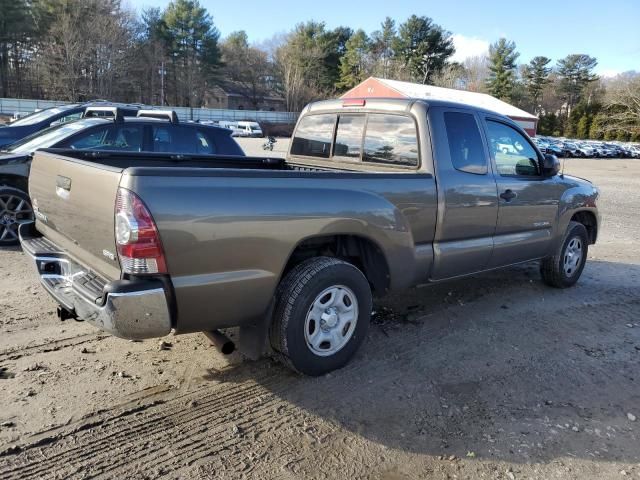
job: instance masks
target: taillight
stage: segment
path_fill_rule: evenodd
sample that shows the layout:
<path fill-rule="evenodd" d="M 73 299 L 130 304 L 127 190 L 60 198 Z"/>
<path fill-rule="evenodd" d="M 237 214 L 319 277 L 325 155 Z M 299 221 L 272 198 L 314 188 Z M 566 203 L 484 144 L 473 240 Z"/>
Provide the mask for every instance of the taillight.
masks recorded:
<path fill-rule="evenodd" d="M 123 272 L 136 275 L 143 274 L 150 274 L 167 273 L 166 263 L 162 246 L 156 225 L 149 211 L 140 198 L 132 192 L 120 187 L 117 194 L 115 210 L 115 235 L 119 258 Z"/>

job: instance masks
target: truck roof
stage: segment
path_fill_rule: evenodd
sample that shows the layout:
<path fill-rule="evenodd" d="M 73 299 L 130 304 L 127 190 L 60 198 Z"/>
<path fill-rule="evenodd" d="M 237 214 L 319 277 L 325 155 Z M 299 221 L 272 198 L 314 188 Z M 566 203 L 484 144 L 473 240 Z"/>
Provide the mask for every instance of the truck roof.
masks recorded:
<path fill-rule="evenodd" d="M 377 110 L 400 113 L 409 111 L 412 105 L 416 103 L 421 103 L 428 107 L 448 107 L 466 109 L 493 115 L 500 117 L 512 123 L 512 119 L 500 113 L 473 105 L 446 100 L 434 99 L 427 100 L 418 98 L 388 98 L 368 97 L 361 98 L 335 99 L 315 102 L 310 104 L 303 110 L 302 114 L 312 113 L 343 111 L 351 111 L 356 112 L 360 110 L 368 111 L 373 110 Z"/>

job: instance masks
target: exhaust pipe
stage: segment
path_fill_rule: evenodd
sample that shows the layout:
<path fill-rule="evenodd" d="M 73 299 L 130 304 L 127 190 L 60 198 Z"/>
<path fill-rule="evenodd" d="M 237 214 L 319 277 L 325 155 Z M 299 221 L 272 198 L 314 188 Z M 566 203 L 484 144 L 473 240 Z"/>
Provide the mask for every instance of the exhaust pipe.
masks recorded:
<path fill-rule="evenodd" d="M 235 351 L 235 343 L 231 340 L 225 335 L 218 330 L 214 330 L 204 332 L 204 333 L 210 341 L 212 345 L 216 347 L 219 351 L 225 355 L 229 355 Z"/>

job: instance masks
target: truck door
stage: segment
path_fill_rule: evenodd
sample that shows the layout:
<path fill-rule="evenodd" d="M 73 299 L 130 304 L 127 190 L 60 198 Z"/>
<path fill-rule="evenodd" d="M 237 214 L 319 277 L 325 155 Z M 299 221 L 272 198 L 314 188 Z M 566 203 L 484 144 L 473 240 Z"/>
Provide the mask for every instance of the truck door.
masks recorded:
<path fill-rule="evenodd" d="M 555 224 L 563 188 L 554 176 L 550 178 L 542 175 L 541 158 L 528 138 L 514 127 L 497 118 L 487 117 L 485 121 L 487 141 L 496 173 L 499 207 L 493 254 L 489 264 L 490 268 L 536 259 L 546 256 L 551 245 L 552 229 Z M 504 148 L 505 143 L 510 146 Z"/>
<path fill-rule="evenodd" d="M 428 112 L 433 136 L 434 156 L 438 193 L 438 212 L 434 245 L 434 261 L 431 279 L 436 280 L 477 272 L 486 269 L 491 257 L 498 212 L 498 201 L 496 183 L 488 155 L 488 150 L 482 136 L 478 116 L 471 110 L 442 107 L 431 107 Z"/>

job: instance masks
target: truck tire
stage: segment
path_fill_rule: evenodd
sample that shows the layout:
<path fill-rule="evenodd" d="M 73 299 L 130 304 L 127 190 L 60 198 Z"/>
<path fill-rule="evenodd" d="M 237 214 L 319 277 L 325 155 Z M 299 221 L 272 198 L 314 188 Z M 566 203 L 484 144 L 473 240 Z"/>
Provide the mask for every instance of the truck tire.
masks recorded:
<path fill-rule="evenodd" d="M 587 257 L 589 244 L 587 231 L 584 225 L 577 222 L 571 221 L 568 227 L 563 241 L 558 251 L 551 257 L 543 259 L 541 263 L 541 273 L 543 281 L 549 285 L 558 288 L 567 288 L 572 286 L 577 282 L 580 277 L 585 265 Z"/>
<path fill-rule="evenodd" d="M 28 223 L 34 220 L 34 215 L 29 196 L 23 191 L 13 187 L 4 186 L 0 186 L 0 248 L 19 244 L 18 231 L 19 224 Z"/>
<path fill-rule="evenodd" d="M 330 257 L 317 257 L 303 262 L 290 271 L 281 283 L 277 295 L 274 316 L 270 329 L 270 343 L 280 360 L 294 370 L 305 375 L 318 376 L 342 367 L 351 359 L 365 338 L 369 327 L 372 304 L 372 295 L 370 285 L 362 272 L 350 263 Z"/>

